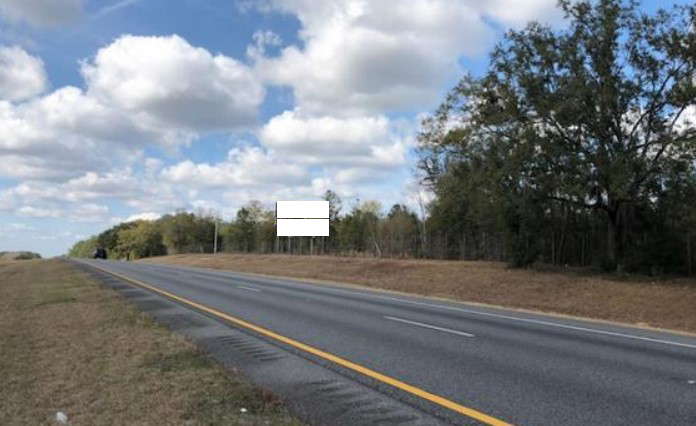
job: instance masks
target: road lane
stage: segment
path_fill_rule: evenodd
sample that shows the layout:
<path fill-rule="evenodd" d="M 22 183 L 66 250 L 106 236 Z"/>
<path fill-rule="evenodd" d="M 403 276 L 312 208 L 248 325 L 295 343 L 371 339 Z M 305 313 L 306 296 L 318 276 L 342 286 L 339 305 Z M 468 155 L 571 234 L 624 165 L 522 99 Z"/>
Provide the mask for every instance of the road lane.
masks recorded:
<path fill-rule="evenodd" d="M 411 325 L 444 332 L 458 335 L 471 338 L 475 337 L 473 334 L 441 327 L 430 324 L 426 324 L 401 318 L 399 318 L 388 316 L 383 316 L 384 319 L 403 323 Z"/>
<path fill-rule="evenodd" d="M 688 381 L 696 378 L 696 340 L 685 336 L 501 310 L 496 310 L 379 292 L 330 287 L 308 283 L 225 272 L 124 262 L 96 262 L 100 266 L 249 321 L 496 417 L 516 424 L 696 424 L 696 387 Z M 424 327 L 412 327 L 396 321 L 384 321 L 385 316 L 472 334 L 476 338 L 467 338 Z M 240 287 L 256 288 L 257 293 Z"/>

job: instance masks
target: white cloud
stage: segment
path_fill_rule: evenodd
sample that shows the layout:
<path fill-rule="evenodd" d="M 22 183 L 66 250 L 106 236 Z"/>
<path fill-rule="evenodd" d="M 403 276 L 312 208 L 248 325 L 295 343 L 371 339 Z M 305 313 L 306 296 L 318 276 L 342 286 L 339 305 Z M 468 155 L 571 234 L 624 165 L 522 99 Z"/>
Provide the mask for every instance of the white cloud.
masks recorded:
<path fill-rule="evenodd" d="M 13 21 L 23 21 L 33 26 L 43 28 L 59 27 L 70 24 L 78 20 L 82 16 L 84 0 L 0 0 L 0 10 L 4 16 Z"/>
<path fill-rule="evenodd" d="M 103 173 L 89 172 L 79 177 L 58 185 L 53 185 L 44 190 L 43 199 L 50 199 L 54 193 L 62 194 L 64 200 L 75 202 L 101 200 L 117 200 L 138 211 L 172 211 L 178 208 L 187 208 L 191 197 L 189 193 L 191 186 L 166 182 L 157 175 L 139 173 L 130 168 L 125 168 Z M 34 194 L 39 193 L 39 189 L 33 188 Z"/>
<path fill-rule="evenodd" d="M 160 218 L 161 216 L 162 215 L 154 212 L 142 212 L 144 213 L 140 213 L 129 216 L 125 221 L 127 222 L 141 220 L 150 221 L 154 221 Z"/>
<path fill-rule="evenodd" d="M 295 112 L 287 111 L 270 120 L 262 129 L 259 136 L 264 145 L 276 151 L 279 155 L 292 156 L 294 161 L 321 165 L 338 164 L 358 164 L 380 166 L 395 166 L 404 164 L 410 136 L 384 116 L 366 116 L 346 118 L 339 118 L 328 116 L 303 116 Z"/>
<path fill-rule="evenodd" d="M 263 99 L 264 90 L 249 68 L 231 58 L 221 55 L 213 56 L 205 49 L 193 47 L 180 37 L 143 37 L 123 36 L 99 51 L 93 61 L 83 63 L 82 69 L 87 85 L 86 90 L 71 86 L 62 87 L 47 95 L 18 104 L 0 100 L 0 175 L 22 179 L 64 180 L 79 176 L 86 172 L 99 172 L 128 165 L 142 157 L 145 147 L 159 147 L 171 153 L 184 144 L 189 144 L 201 133 L 223 129 L 231 130 L 250 125 L 254 122 L 257 108 Z"/>
<path fill-rule="evenodd" d="M 29 98 L 39 94 L 45 90 L 47 85 L 47 78 L 45 72 L 44 65 L 41 59 L 29 54 L 23 49 L 17 46 L 0 46 L 0 100 L 19 101 Z"/>
<path fill-rule="evenodd" d="M 10 224 L 3 226 L 5 227 L 0 227 L 0 229 L 2 229 L 12 231 L 36 231 L 37 229 L 36 227 L 22 223 L 10 223 Z"/>
<path fill-rule="evenodd" d="M 374 168 L 362 167 L 352 167 L 348 168 L 344 168 L 336 169 L 332 174 L 333 178 L 332 181 L 339 185 L 368 184 L 375 181 L 386 179 L 390 174 L 389 170 L 381 169 L 375 170 Z"/>
<path fill-rule="evenodd" d="M 59 192 L 62 193 L 64 198 L 72 201 L 76 201 L 90 199 L 96 199 L 108 196 L 111 198 L 124 200 L 139 193 L 141 189 L 141 183 L 137 176 L 134 175 L 131 169 L 122 169 L 100 174 L 93 172 L 89 172 L 79 177 L 72 179 L 60 186 Z"/>
<path fill-rule="evenodd" d="M 160 128 L 168 126 L 195 131 L 237 128 L 255 123 L 257 109 L 263 100 L 265 93 L 262 85 L 248 67 L 230 57 L 222 55 L 214 56 L 205 49 L 191 46 L 187 41 L 176 35 L 165 37 L 140 37 L 127 35 L 121 37 L 105 48 L 100 49 L 93 61 L 82 63 L 82 73 L 89 87 L 88 94 L 108 105 L 113 105 L 131 113 L 140 124 L 147 128 Z"/>
<path fill-rule="evenodd" d="M 278 2 L 277 7 L 296 15 L 303 25 L 300 35 L 305 47 L 287 46 L 278 58 L 257 61 L 257 66 L 270 82 L 293 86 L 301 111 L 311 113 L 365 113 L 424 106 L 436 102 L 443 83 L 456 75 L 459 69 L 457 62 L 460 55 L 478 55 L 489 45 L 490 30 L 466 2 L 443 0 L 414 0 L 395 2 L 368 2 L 347 0 L 320 3 L 305 1 Z"/>
<path fill-rule="evenodd" d="M 130 169 L 122 169 L 100 174 L 91 172 L 62 183 L 43 181 L 26 181 L 0 191 L 0 211 L 22 217 L 51 218 L 65 218 L 73 222 L 108 223 L 111 216 L 111 210 L 107 203 L 111 203 L 143 212 L 162 212 L 173 211 L 179 208 L 190 208 L 191 195 L 187 188 L 164 182 L 154 176 L 134 172 Z"/>
<path fill-rule="evenodd" d="M 270 0 L 259 7 L 264 11 L 270 7 L 295 15 L 302 25 L 299 35 L 303 45 L 292 45 L 283 49 L 279 57 L 273 58 L 252 55 L 260 72 L 271 83 L 292 86 L 301 112 L 337 115 L 379 113 L 388 110 L 407 110 L 429 108 L 438 100 L 444 87 L 461 74 L 459 63 L 461 57 L 478 57 L 490 47 L 496 30 L 488 22 L 496 21 L 504 26 L 519 26 L 531 19 L 557 20 L 556 0 L 402 0 L 397 2 L 354 0 L 330 0 L 319 2 L 307 0 Z"/>
<path fill-rule="evenodd" d="M 216 163 L 194 163 L 188 159 L 167 167 L 161 161 L 150 158 L 142 160 L 137 168 L 122 168 L 103 173 L 89 172 L 63 182 L 28 180 L 0 192 L 0 211 L 24 216 L 45 217 L 62 217 L 81 222 L 107 222 L 110 211 L 105 203 L 117 203 L 123 207 L 150 214 L 158 214 L 175 211 L 180 208 L 187 209 L 208 208 L 207 200 L 224 200 L 223 193 L 237 193 L 236 206 L 240 205 L 259 194 L 287 189 L 306 188 L 312 178 L 307 168 L 293 163 L 287 159 L 276 157 L 273 153 L 258 147 L 246 147 L 231 149 L 226 160 Z M 216 210 L 229 213 L 231 206 L 227 204 L 219 206 Z M 126 216 L 117 220 L 131 220 Z M 33 209 L 23 208 L 30 205 Z"/>
<path fill-rule="evenodd" d="M 307 171 L 302 167 L 287 160 L 273 155 L 257 147 L 247 147 L 245 148 L 236 148 L 229 151 L 227 160 L 216 164 L 197 163 L 187 160 L 165 169 L 161 172 L 161 177 L 168 182 L 186 184 L 190 187 L 203 188 L 266 187 L 270 185 L 291 185 L 308 180 Z"/>
<path fill-rule="evenodd" d="M 148 221 L 154 221 L 163 216 L 159 213 L 153 212 L 141 212 L 125 217 L 120 217 L 116 216 L 109 219 L 109 225 L 116 225 L 122 223 L 137 221 L 141 220 Z"/>
<path fill-rule="evenodd" d="M 78 204 L 69 209 L 68 213 L 69 219 L 75 222 L 90 223 L 88 222 L 96 223 L 100 223 L 107 220 L 110 212 L 108 206 L 94 203 L 87 203 L 83 204 Z"/>
<path fill-rule="evenodd" d="M 39 218 L 54 218 L 60 216 L 60 211 L 53 209 L 38 208 L 31 206 L 23 206 L 18 208 L 15 213 L 19 216 Z"/>
<path fill-rule="evenodd" d="M 247 47 L 247 56 L 253 60 L 258 60 L 262 59 L 266 52 L 266 46 L 279 46 L 282 44 L 282 40 L 280 36 L 272 31 L 267 30 L 265 31 L 256 31 L 252 36 L 254 44 Z"/>
<path fill-rule="evenodd" d="M 694 128 L 694 125 L 696 125 L 696 106 L 691 105 L 685 108 L 683 112 L 678 116 L 674 124 L 674 130 L 680 133 Z M 676 116 L 676 114 L 670 117 L 670 122 L 673 121 Z"/>
<path fill-rule="evenodd" d="M 53 92 L 46 96 L 17 106 L 6 103 L 0 104 L 0 118 L 3 124 L 8 126 L 8 131 L 2 141 L 3 146 L 21 153 L 27 149 L 39 149 L 44 152 L 50 146 L 55 146 L 56 139 L 60 138 L 66 145 L 59 148 L 74 148 L 80 145 L 93 144 L 97 141 L 107 141 L 125 144 L 141 145 L 148 136 L 153 137 L 155 133 L 145 134 L 132 123 L 128 116 L 121 111 L 106 106 L 95 99 L 86 95 L 81 89 L 69 85 Z"/>
<path fill-rule="evenodd" d="M 298 35 L 302 43 L 285 47 L 274 57 L 265 56 L 266 37 L 258 33 L 248 53 L 258 71 L 269 84 L 288 85 L 294 90 L 296 102 L 294 109 L 273 117 L 258 133 L 260 142 L 278 157 L 291 158 L 293 162 L 322 169 L 304 190 L 317 192 L 330 187 L 353 196 L 357 184 L 367 192 L 394 178 L 396 169 L 406 164 L 409 150 L 413 148 L 416 128 L 412 120 L 388 119 L 387 113 L 431 108 L 439 99 L 443 90 L 462 73 L 459 62 L 462 57 L 478 57 L 490 47 L 495 32 L 489 22 L 493 20 L 506 25 L 521 25 L 531 18 L 544 18 L 555 6 L 555 0 L 530 0 L 515 3 L 511 0 L 497 0 L 493 3 L 455 0 L 406 0 L 398 2 L 368 2 L 360 0 L 336 0 L 320 2 L 305 0 L 271 1 L 263 5 L 295 15 L 302 25 Z M 267 37 L 277 45 L 279 40 Z"/>
<path fill-rule="evenodd" d="M 98 170 L 109 169 L 120 161 L 129 161 L 139 156 L 139 149 L 150 143 L 168 144 L 173 139 L 168 132 L 162 134 L 138 128 L 123 111 L 108 107 L 88 96 L 79 88 L 68 86 L 57 90 L 45 96 L 17 105 L 0 100 L 0 175 L 19 178 L 61 179 L 78 175 L 87 170 Z"/>
<path fill-rule="evenodd" d="M 88 172 L 80 176 L 61 183 L 31 180 L 20 183 L 13 187 L 0 192 L 0 200 L 7 205 L 50 203 L 75 203 L 90 202 L 101 199 L 119 200 L 127 203 L 137 199 L 150 199 L 154 204 L 158 198 L 166 197 L 168 190 L 161 186 L 143 185 L 143 180 L 130 169 L 126 168 L 100 174 L 93 172 Z"/>
<path fill-rule="evenodd" d="M 152 175 L 156 173 L 160 170 L 161 170 L 164 164 L 162 160 L 158 158 L 150 157 L 151 158 L 146 158 L 145 163 L 145 170 L 147 174 Z"/>

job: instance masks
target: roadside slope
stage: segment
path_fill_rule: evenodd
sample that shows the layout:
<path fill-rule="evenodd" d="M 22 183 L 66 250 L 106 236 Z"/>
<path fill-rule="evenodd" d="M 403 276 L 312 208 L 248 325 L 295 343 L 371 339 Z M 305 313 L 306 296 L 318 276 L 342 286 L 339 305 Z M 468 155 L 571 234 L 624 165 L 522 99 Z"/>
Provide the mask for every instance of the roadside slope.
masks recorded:
<path fill-rule="evenodd" d="M 653 281 L 644 278 L 619 280 L 607 277 L 569 272 L 542 272 L 530 270 L 509 269 L 504 264 L 489 262 L 347 258 L 341 257 L 239 254 L 184 254 L 143 259 L 144 262 L 221 269 L 243 272 L 347 283 L 381 289 L 456 300 L 620 322 L 696 333 L 696 280 L 680 279 Z"/>
<path fill-rule="evenodd" d="M 300 425 L 270 396 L 261 394 L 239 377 L 224 370 L 182 337 L 160 326 L 112 290 L 100 286 L 87 274 L 62 260 L 25 262 L 0 265 L 0 347 L 2 351 L 0 358 L 0 417 L 4 424 L 53 424 L 57 411 L 66 413 L 72 425 L 149 424 L 226 424 L 247 425 L 267 424 Z"/>

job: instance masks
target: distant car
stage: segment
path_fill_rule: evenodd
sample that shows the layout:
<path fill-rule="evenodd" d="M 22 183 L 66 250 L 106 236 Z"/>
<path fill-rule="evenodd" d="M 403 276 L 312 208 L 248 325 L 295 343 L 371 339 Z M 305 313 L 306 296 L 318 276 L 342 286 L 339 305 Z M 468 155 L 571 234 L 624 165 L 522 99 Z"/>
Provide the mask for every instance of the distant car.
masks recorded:
<path fill-rule="evenodd" d="M 94 251 L 93 258 L 96 259 L 107 259 L 107 253 L 106 249 L 102 248 L 98 248 Z"/>

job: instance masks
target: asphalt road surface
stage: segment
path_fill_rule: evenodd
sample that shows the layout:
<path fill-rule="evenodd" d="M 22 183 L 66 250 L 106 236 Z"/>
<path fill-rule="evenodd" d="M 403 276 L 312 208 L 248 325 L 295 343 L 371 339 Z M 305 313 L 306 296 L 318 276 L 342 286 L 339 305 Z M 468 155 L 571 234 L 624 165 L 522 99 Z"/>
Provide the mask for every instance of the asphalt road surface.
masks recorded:
<path fill-rule="evenodd" d="M 347 287 L 325 285 L 212 270 L 115 261 L 88 261 L 93 265 L 152 286 L 216 312 L 220 312 L 275 333 L 280 338 L 312 348 L 348 363 L 365 368 L 367 372 L 352 371 L 356 377 L 425 412 L 456 423 L 507 423 L 523 425 L 696 425 L 696 338 L 687 336 L 597 322 L 583 321 Z"/>

